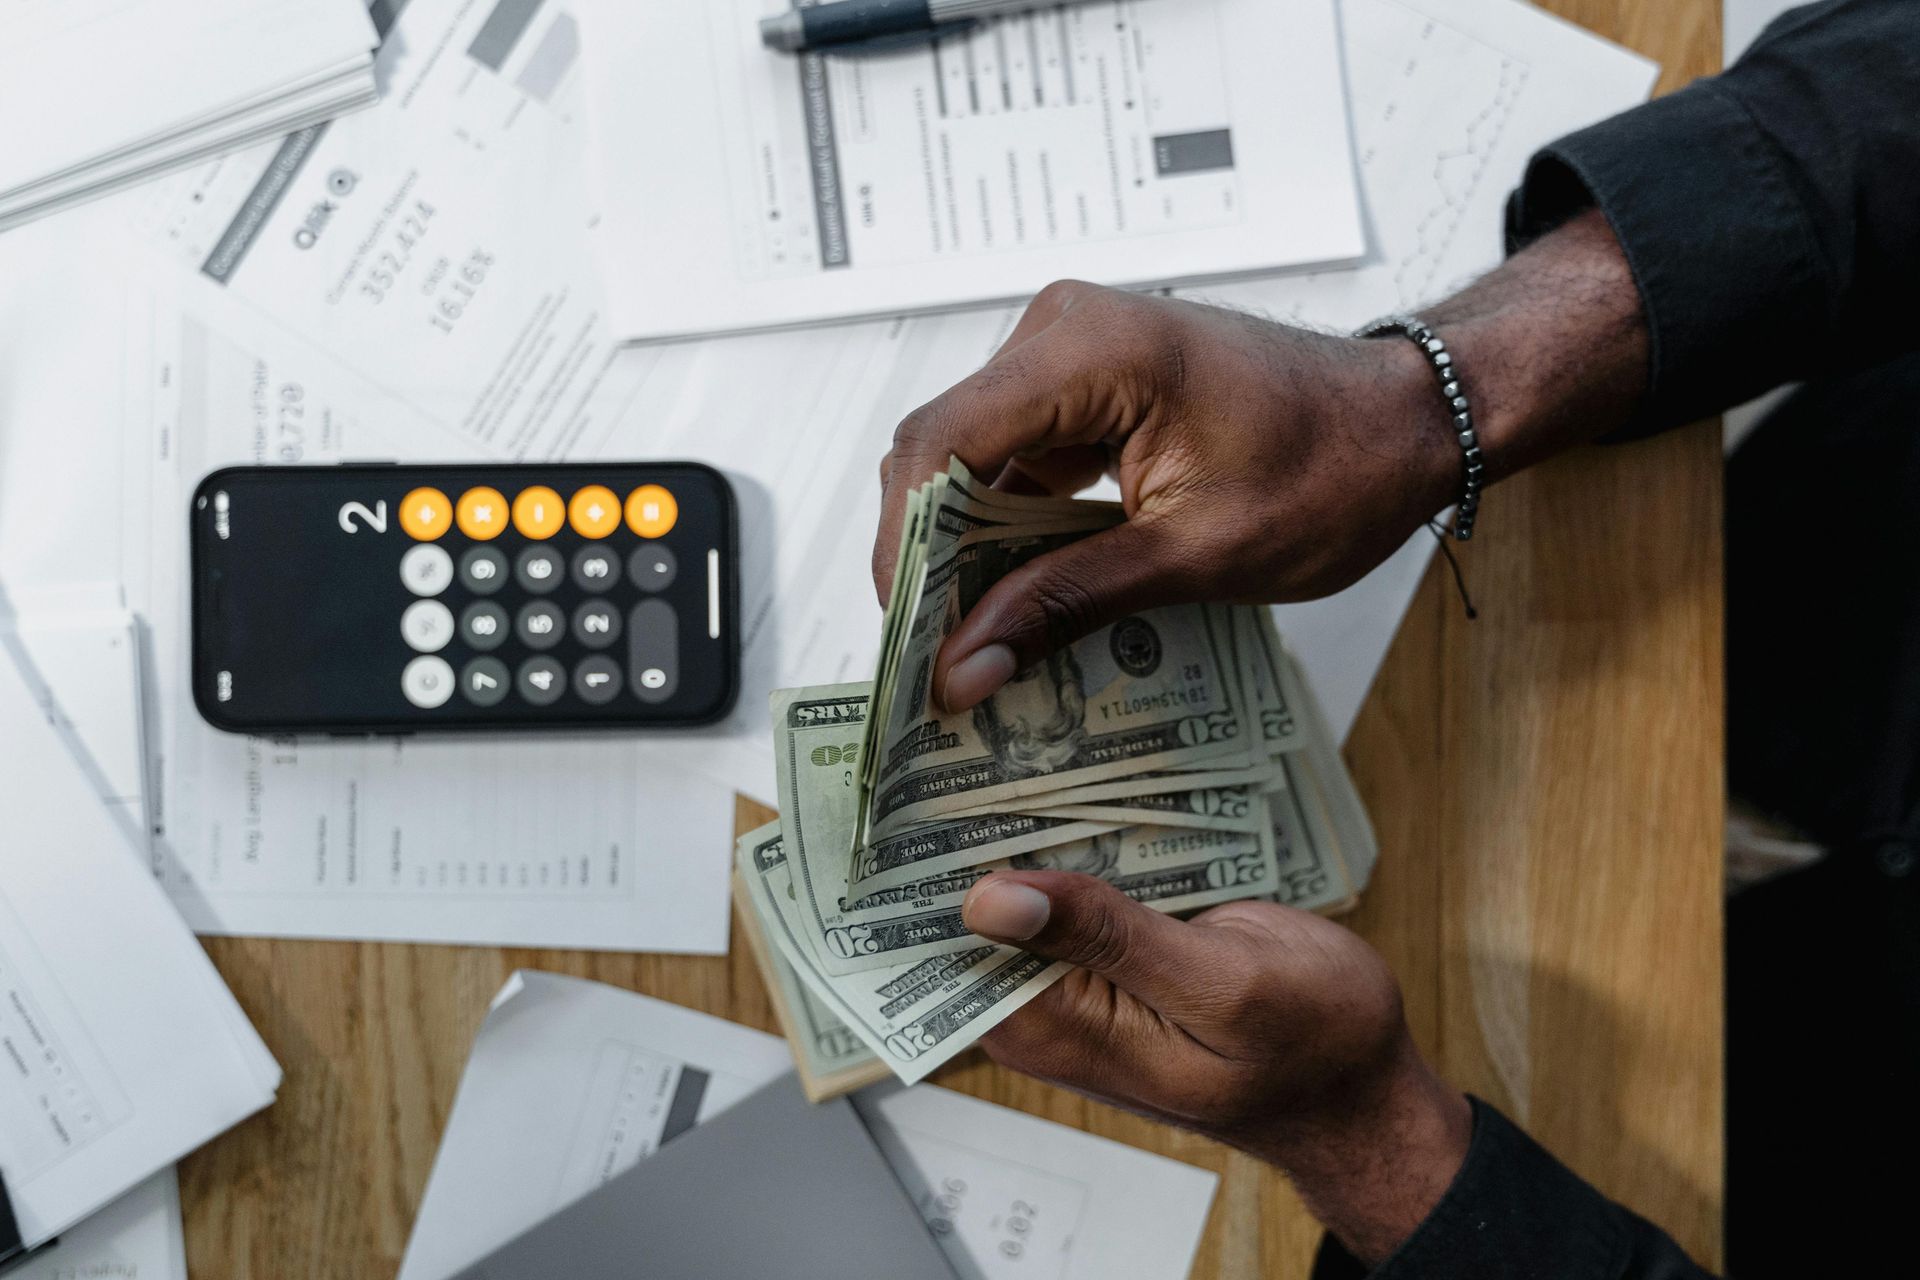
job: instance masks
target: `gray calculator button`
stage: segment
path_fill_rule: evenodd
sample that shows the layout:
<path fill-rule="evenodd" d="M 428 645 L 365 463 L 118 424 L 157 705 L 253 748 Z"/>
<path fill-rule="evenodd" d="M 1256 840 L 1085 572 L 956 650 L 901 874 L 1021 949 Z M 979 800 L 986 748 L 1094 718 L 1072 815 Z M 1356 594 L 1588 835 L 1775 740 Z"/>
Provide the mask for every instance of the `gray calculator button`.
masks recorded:
<path fill-rule="evenodd" d="M 572 631 L 577 642 L 588 648 L 601 649 L 610 646 L 620 635 L 622 618 L 613 603 L 603 599 L 590 599 L 579 605 L 572 615 Z"/>
<path fill-rule="evenodd" d="M 522 607 L 517 619 L 516 629 L 521 641 L 530 648 L 537 650 L 550 649 L 559 643 L 565 634 L 566 619 L 558 607 L 547 601 L 533 601 Z"/>
<path fill-rule="evenodd" d="M 469 549 L 462 557 L 459 569 L 461 581 L 468 590 L 480 595 L 488 595 L 497 591 L 505 582 L 507 574 L 507 563 L 503 554 L 495 548 L 482 546 Z"/>
<path fill-rule="evenodd" d="M 478 657 L 467 663 L 461 674 L 461 689 L 468 701 L 480 707 L 493 707 L 506 697 L 512 679 L 504 663 L 494 657 Z"/>
<path fill-rule="evenodd" d="M 651 599 L 642 602 L 631 611 L 628 622 L 628 651 L 630 671 L 635 693 L 643 702 L 658 703 L 669 699 L 677 689 L 678 675 L 677 619 L 673 609 L 665 600 Z"/>
<path fill-rule="evenodd" d="M 436 656 L 422 655 L 411 660 L 402 671 L 402 693 L 412 705 L 424 709 L 434 709 L 446 703 L 454 691 L 454 673 L 446 661 Z"/>
<path fill-rule="evenodd" d="M 602 705 L 611 701 L 619 694 L 623 684 L 622 673 L 617 663 L 607 656 L 596 654 L 581 660 L 575 667 L 572 683 L 575 693 L 589 704 Z"/>
<path fill-rule="evenodd" d="M 516 687 L 521 697 L 536 706 L 547 706 L 558 700 L 566 690 L 567 680 L 564 668 L 554 659 L 544 656 L 536 656 L 526 660 L 520 667 L 516 679 Z"/>
<path fill-rule="evenodd" d="M 571 562 L 572 576 L 577 586 L 583 591 L 594 593 L 605 591 L 619 576 L 619 561 L 617 555 L 603 546 L 590 544 L 581 547 L 575 553 Z"/>
<path fill-rule="evenodd" d="M 437 600 L 417 600 L 402 613 L 401 626 L 404 638 L 410 647 L 422 653 L 434 653 L 445 647 L 453 637 L 455 629 L 454 618 L 446 605 Z"/>
<path fill-rule="evenodd" d="M 563 569 L 559 555 L 549 547 L 534 545 L 524 549 L 517 559 L 515 572 L 517 581 L 526 591 L 542 594 L 552 591 L 562 583 Z"/>
<path fill-rule="evenodd" d="M 635 549 L 629 558 L 628 565 L 629 578 L 637 589 L 649 592 L 660 592 L 670 586 L 677 575 L 677 559 L 669 548 L 657 542 L 648 542 Z"/>
<path fill-rule="evenodd" d="M 509 619 L 503 607 L 491 601 L 484 600 L 471 603 L 463 613 L 460 622 L 461 639 L 470 647 L 483 652 L 495 649 L 505 641 L 510 631 Z"/>
<path fill-rule="evenodd" d="M 409 590 L 416 596 L 428 597 L 440 594 L 452 583 L 454 568 L 450 555 L 440 546 L 429 544 L 419 544 L 411 548 L 402 558 L 400 568 L 403 581 Z"/>

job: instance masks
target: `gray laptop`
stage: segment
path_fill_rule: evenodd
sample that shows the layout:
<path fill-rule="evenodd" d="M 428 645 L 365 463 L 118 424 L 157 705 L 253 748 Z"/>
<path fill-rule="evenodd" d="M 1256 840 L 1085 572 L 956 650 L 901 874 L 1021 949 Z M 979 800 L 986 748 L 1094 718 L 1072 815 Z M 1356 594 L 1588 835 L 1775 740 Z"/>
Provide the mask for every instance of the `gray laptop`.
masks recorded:
<path fill-rule="evenodd" d="M 955 1273 L 846 1098 L 815 1105 L 806 1102 L 795 1077 L 788 1075 L 667 1144 L 650 1157 L 462 1272 L 457 1280 L 645 1280 L 834 1280 L 883 1276 L 891 1280 L 958 1280 Z"/>

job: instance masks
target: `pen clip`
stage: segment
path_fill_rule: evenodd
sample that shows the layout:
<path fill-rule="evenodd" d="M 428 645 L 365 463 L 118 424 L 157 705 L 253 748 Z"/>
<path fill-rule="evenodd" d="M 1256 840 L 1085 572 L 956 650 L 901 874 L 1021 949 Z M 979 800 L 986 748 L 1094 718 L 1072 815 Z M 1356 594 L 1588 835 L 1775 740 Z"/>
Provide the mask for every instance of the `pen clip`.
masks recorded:
<path fill-rule="evenodd" d="M 813 54 L 858 57 L 883 56 L 925 48 L 942 40 L 969 33 L 981 24 L 978 18 L 961 18 L 939 24 L 922 30 L 897 33 L 859 41 L 827 45 L 804 51 Z"/>

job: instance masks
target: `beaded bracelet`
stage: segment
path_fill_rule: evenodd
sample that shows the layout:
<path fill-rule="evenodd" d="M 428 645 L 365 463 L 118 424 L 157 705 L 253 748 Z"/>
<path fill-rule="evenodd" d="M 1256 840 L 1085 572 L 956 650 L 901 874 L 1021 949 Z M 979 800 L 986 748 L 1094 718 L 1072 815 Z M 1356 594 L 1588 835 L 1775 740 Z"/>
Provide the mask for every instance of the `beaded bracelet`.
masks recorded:
<path fill-rule="evenodd" d="M 1426 323 L 1411 315 L 1393 314 L 1376 320 L 1356 331 L 1355 338 L 1370 338 L 1391 334 L 1402 334 L 1418 346 L 1439 378 L 1441 394 L 1465 458 L 1465 480 L 1463 493 L 1456 509 L 1452 532 L 1457 541 L 1465 541 L 1471 538 L 1480 498 L 1484 471 L 1483 456 L 1478 444 L 1468 401 L 1447 345 Z"/>

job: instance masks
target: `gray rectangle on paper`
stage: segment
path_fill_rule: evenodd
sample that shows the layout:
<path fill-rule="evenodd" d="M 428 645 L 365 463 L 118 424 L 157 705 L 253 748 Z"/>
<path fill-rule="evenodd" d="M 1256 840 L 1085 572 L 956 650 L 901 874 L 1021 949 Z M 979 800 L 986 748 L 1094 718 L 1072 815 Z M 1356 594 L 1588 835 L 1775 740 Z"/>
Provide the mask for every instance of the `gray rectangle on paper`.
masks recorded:
<path fill-rule="evenodd" d="M 228 282 L 328 127 L 327 121 L 287 135 L 202 265 L 201 273 L 223 285 Z"/>
<path fill-rule="evenodd" d="M 498 73 L 537 13 L 544 0 L 498 0 L 468 47 L 468 56 Z"/>
<path fill-rule="evenodd" d="M 844 196 L 838 162 L 826 58 L 814 52 L 800 55 L 800 80 L 801 102 L 822 268 L 838 268 L 850 266 Z"/>
<path fill-rule="evenodd" d="M 550 101 L 553 92 L 577 58 L 580 48 L 578 25 L 571 13 L 562 13 L 555 18 L 528 59 L 516 81 L 517 86 L 531 96 L 543 102 Z"/>
<path fill-rule="evenodd" d="M 700 1108 L 710 1077 L 708 1072 L 692 1066 L 682 1066 L 661 1132 L 660 1141 L 663 1144 L 692 1129 L 697 1122 Z"/>
<path fill-rule="evenodd" d="M 1160 176 L 1232 169 L 1233 163 L 1230 128 L 1158 136 L 1154 140 L 1156 172 Z"/>
<path fill-rule="evenodd" d="M 562 1274 L 573 1280 L 739 1280 L 743 1277 L 885 1276 L 888 1280 L 957 1280 L 957 1272 L 847 1098 L 810 1105 L 791 1073 L 678 1138 L 457 1274 L 454 1280 L 548 1280 Z"/>

